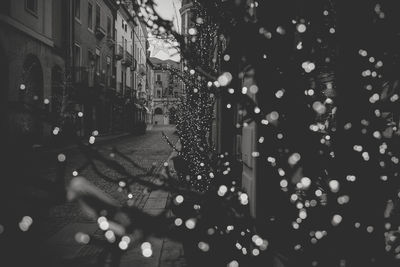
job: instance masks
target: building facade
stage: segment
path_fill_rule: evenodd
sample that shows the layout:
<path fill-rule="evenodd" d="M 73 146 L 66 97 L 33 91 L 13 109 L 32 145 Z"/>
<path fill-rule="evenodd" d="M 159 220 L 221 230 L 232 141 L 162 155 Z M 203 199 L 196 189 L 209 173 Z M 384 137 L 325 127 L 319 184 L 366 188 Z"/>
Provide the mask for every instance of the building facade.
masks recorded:
<path fill-rule="evenodd" d="M 146 87 L 147 97 L 145 105 L 146 109 L 146 122 L 149 124 L 153 124 L 153 120 L 152 111 L 154 107 L 153 108 L 154 89 L 155 83 L 154 66 L 152 62 L 147 57 L 147 76 Z"/>
<path fill-rule="evenodd" d="M 71 8 L 72 8 L 71 39 L 71 55 L 70 66 L 72 70 L 71 74 L 73 82 L 74 100 L 77 104 L 76 108 L 81 110 L 83 116 L 79 130 L 79 135 L 88 135 L 95 130 L 102 132 L 109 132 L 112 127 L 112 104 L 110 100 L 115 88 L 114 51 L 115 44 L 114 39 L 114 23 L 116 15 L 117 6 L 114 1 L 108 0 L 99 1 L 85 0 L 73 0 Z"/>
<path fill-rule="evenodd" d="M 12 126 L 22 131 L 35 133 L 35 143 L 41 143 L 46 136 L 51 137 L 54 127 L 64 127 L 64 132 L 68 128 L 70 132 L 82 137 L 91 135 L 95 130 L 101 134 L 113 131 L 127 130 L 124 125 L 135 125 L 142 129 L 146 118 L 150 121 L 151 76 L 147 77 L 148 68 L 147 59 L 148 45 L 146 27 L 135 18 L 131 5 L 112 0 L 73 0 L 69 1 L 55 0 L 51 1 L 39 0 L 0 1 L 0 67 L 4 90 L 2 90 L 4 107 L 10 106 L 14 109 L 25 109 L 26 120 L 25 124 Z M 45 121 L 32 118 L 32 109 L 45 110 L 52 116 Z"/>
<path fill-rule="evenodd" d="M 147 52 L 148 48 L 147 33 L 146 26 L 140 22 L 136 17 L 135 22 L 136 25 L 134 29 L 134 56 L 137 61 L 137 67 L 134 73 L 134 85 L 136 96 L 139 101 L 143 103 L 146 98 L 147 93 L 146 90 L 146 86 Z"/>
<path fill-rule="evenodd" d="M 174 115 L 180 101 L 180 97 L 182 96 L 183 92 L 182 82 L 172 75 L 170 73 L 167 69 L 169 67 L 180 68 L 180 64 L 171 60 L 163 61 L 156 58 L 150 58 L 154 65 L 154 77 L 153 104 L 153 120 L 155 124 L 163 124 L 161 125 L 174 124 L 175 122 Z"/>
<path fill-rule="evenodd" d="M 134 50 L 134 28 L 133 19 L 129 11 L 126 6 L 120 4 L 117 14 L 115 25 L 115 53 L 116 65 L 116 92 L 124 96 L 133 97 L 133 73 L 136 67 L 136 60 L 133 56 Z"/>
<path fill-rule="evenodd" d="M 0 63 L 2 86 L 2 100 L 8 102 L 3 106 L 7 108 L 7 115 L 12 117 L 23 112 L 30 113 L 43 108 L 47 111 L 58 114 L 61 108 L 64 92 L 63 84 L 65 73 L 64 51 L 65 45 L 64 41 L 65 31 L 62 21 L 63 1 L 27 0 L 6 0 L 0 2 Z M 14 122 L 19 125 L 9 127 L 10 131 L 34 135 L 34 142 L 39 144 L 43 142 L 43 138 L 51 134 L 52 121 L 41 121 L 37 118 L 31 117 L 24 117 L 24 121 Z M 56 123 L 58 119 L 56 114 L 53 119 Z"/>

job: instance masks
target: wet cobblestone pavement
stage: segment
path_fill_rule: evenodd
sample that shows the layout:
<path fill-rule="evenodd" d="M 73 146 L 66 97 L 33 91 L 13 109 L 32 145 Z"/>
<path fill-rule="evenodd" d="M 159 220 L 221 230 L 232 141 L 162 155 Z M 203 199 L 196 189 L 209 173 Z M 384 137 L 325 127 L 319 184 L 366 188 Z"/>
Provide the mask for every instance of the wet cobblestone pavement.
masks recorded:
<path fill-rule="evenodd" d="M 121 203 L 126 202 L 127 198 L 126 192 L 120 192 L 116 181 L 127 176 L 122 171 L 112 167 L 105 163 L 104 159 L 115 161 L 126 170 L 129 175 L 133 176 L 145 173 L 145 171 L 139 169 L 135 164 L 146 170 L 151 169 L 155 164 L 156 172 L 160 170 L 163 164 L 171 153 L 172 149 L 162 137 L 162 130 L 167 135 L 172 143 L 176 143 L 178 138 L 174 133 L 175 130 L 173 126 L 154 126 L 152 129 L 147 131 L 145 135 L 137 136 L 128 136 L 109 141 L 102 144 L 92 146 L 105 159 L 99 158 L 92 159 L 92 164 L 87 164 L 88 160 L 78 148 L 73 148 L 66 151 L 52 152 L 42 157 L 40 164 L 44 164 L 41 168 L 41 178 L 46 180 L 53 181 L 57 175 L 56 172 L 57 167 L 49 165 L 49 160 L 53 163 L 53 158 L 62 153 L 66 155 L 65 168 L 65 181 L 66 185 L 73 177 L 73 172 L 78 170 L 81 166 L 85 166 L 78 171 L 80 176 L 84 177 L 104 192 Z M 45 216 L 37 221 L 37 226 L 41 234 L 42 242 L 46 242 L 51 239 L 56 235 L 62 235 L 60 232 L 72 225 L 92 227 L 94 221 L 83 212 L 77 203 L 64 202 L 50 207 Z M 100 248 L 93 246 L 86 246 L 79 249 L 79 252 L 74 254 L 79 258 L 71 259 L 70 264 L 65 259 L 61 266 L 90 266 L 88 262 L 93 262 L 95 258 L 101 252 Z M 143 209 L 151 193 L 151 191 L 143 185 L 133 183 L 130 188 L 133 195 L 134 206 Z M 94 229 L 94 235 L 98 235 L 99 239 L 103 238 L 99 229 Z M 146 177 L 144 178 L 151 181 L 155 177 Z M 53 164 L 57 164 L 56 160 Z M 105 180 L 103 176 L 107 177 Z"/>

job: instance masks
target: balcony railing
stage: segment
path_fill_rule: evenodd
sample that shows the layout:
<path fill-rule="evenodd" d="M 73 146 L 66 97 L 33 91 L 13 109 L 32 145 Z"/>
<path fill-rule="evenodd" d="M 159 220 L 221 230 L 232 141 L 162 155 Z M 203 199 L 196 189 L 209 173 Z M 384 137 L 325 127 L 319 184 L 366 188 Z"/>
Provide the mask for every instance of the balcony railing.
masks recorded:
<path fill-rule="evenodd" d="M 105 86 L 107 82 L 106 75 L 105 73 L 99 72 L 95 72 L 94 81 L 94 85 L 99 86 L 99 85 L 104 86 Z"/>
<path fill-rule="evenodd" d="M 116 60 L 120 60 L 124 57 L 124 53 L 123 46 L 121 45 L 117 45 L 116 50 L 115 56 Z"/>
<path fill-rule="evenodd" d="M 108 47 L 112 48 L 115 44 L 115 41 L 113 37 L 111 36 L 107 36 L 107 40 L 106 40 Z"/>
<path fill-rule="evenodd" d="M 87 67 L 77 66 L 75 67 L 74 68 L 74 83 L 79 84 L 81 84 L 87 86 L 89 85 L 89 71 Z"/>
<path fill-rule="evenodd" d="M 126 66 L 130 66 L 132 65 L 132 61 L 133 57 L 132 54 L 131 54 L 127 51 L 125 49 L 124 54 L 124 56 L 121 62 L 122 65 Z"/>
<path fill-rule="evenodd" d="M 138 64 L 139 66 L 138 70 L 140 75 L 144 75 L 142 76 L 146 75 L 146 68 L 144 64 Z"/>
<path fill-rule="evenodd" d="M 102 86 L 104 86 L 108 88 L 115 88 L 115 78 L 114 78 L 110 75 L 106 73 L 100 73 L 98 80 L 98 84 Z"/>
<path fill-rule="evenodd" d="M 104 38 L 106 36 L 106 32 L 105 31 L 100 25 L 96 25 L 95 32 L 96 37 L 100 40 Z"/>

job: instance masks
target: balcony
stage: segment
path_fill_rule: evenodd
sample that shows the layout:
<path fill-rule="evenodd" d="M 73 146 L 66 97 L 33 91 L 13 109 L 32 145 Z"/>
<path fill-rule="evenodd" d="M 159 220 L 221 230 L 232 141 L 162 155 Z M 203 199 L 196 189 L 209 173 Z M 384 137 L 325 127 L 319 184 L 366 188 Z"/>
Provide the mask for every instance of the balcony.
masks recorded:
<path fill-rule="evenodd" d="M 130 67 L 131 72 L 132 71 L 136 71 L 137 67 L 137 60 L 133 58 L 132 61 L 132 65 Z"/>
<path fill-rule="evenodd" d="M 108 81 L 107 86 L 111 88 L 114 88 L 115 91 L 116 87 L 116 81 L 115 76 L 109 76 L 107 77 Z"/>
<path fill-rule="evenodd" d="M 138 64 L 139 66 L 138 71 L 140 75 L 145 76 L 146 74 L 146 66 L 143 64 Z"/>
<path fill-rule="evenodd" d="M 122 45 L 118 45 L 117 48 L 115 55 L 115 59 L 118 60 L 119 60 L 123 59 L 124 55 L 124 51 Z"/>
<path fill-rule="evenodd" d="M 109 48 L 111 48 L 115 45 L 115 41 L 113 37 L 111 36 L 107 36 L 107 40 L 106 41 Z"/>
<path fill-rule="evenodd" d="M 127 66 L 128 66 L 128 67 L 132 65 L 133 58 L 132 53 L 131 55 L 128 51 L 124 51 L 124 56 L 121 62 L 122 65 Z"/>
<path fill-rule="evenodd" d="M 95 35 L 97 38 L 97 39 L 101 40 L 106 36 L 106 32 L 105 31 L 100 25 L 96 25 L 95 31 Z"/>
<path fill-rule="evenodd" d="M 87 68 L 86 67 L 78 66 L 76 67 L 74 67 L 74 83 L 83 85 L 88 86 L 89 82 L 89 72 Z"/>

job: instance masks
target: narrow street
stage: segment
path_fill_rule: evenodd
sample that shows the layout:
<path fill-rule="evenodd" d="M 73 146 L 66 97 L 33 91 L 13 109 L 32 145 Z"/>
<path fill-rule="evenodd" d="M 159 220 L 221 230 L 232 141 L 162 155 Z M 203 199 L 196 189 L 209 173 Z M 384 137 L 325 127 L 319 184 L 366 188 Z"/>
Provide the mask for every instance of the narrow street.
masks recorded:
<path fill-rule="evenodd" d="M 83 245 L 76 242 L 76 235 L 81 232 L 104 240 L 104 234 L 96 222 L 87 215 L 76 202 L 67 202 L 51 207 L 46 218 L 40 218 L 38 227 L 42 233 L 42 252 L 51 255 L 52 266 L 86 266 L 90 265 L 97 266 L 98 257 L 105 248 L 89 244 Z M 155 165 L 156 171 L 160 171 L 163 164 L 168 158 L 172 150 L 162 136 L 162 130 L 174 144 L 177 140 L 173 126 L 159 126 L 155 125 L 142 136 L 127 136 L 107 141 L 94 147 L 105 158 L 110 158 L 125 168 L 133 176 L 144 172 L 138 168 L 150 169 Z M 61 153 L 66 156 L 66 182 L 73 178 L 75 171 L 79 170 L 79 175 L 84 177 L 104 192 L 121 203 L 127 202 L 128 197 L 126 193 L 119 191 L 118 183 L 112 182 L 112 180 L 118 181 L 123 176 L 114 168 L 109 166 L 102 161 L 94 159 L 94 165 L 84 164 L 87 160 L 83 154 L 77 148 L 73 148 Z M 164 239 L 152 239 L 153 255 L 147 258 L 143 257 L 139 248 L 135 247 L 129 248 L 121 259 L 121 266 L 184 266 L 183 259 L 183 251 L 180 245 Z M 150 214 L 156 213 L 165 207 L 169 196 L 167 192 L 152 191 L 142 185 L 134 184 L 131 187 L 133 205 Z M 42 167 L 42 178 L 50 180 L 56 178 L 56 168 L 47 163 L 48 168 Z M 59 156 L 54 152 L 49 152 L 44 158 Z M 150 180 L 154 177 L 145 177 Z M 96 165 L 96 170 L 92 167 Z"/>
<path fill-rule="evenodd" d="M 209 0 L 1 0 L 0 5 L 0 76 L 2 97 L 1 128 L 6 137 L 0 139 L 3 157 L 0 182 L 0 267 L 289 267 L 400 267 L 400 19 L 397 1 L 364 0 L 360 1 L 321 0 L 307 1 Z"/>

